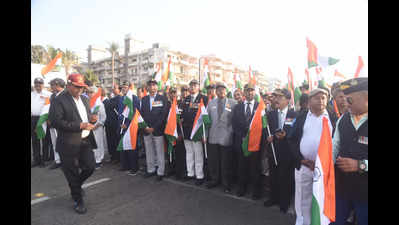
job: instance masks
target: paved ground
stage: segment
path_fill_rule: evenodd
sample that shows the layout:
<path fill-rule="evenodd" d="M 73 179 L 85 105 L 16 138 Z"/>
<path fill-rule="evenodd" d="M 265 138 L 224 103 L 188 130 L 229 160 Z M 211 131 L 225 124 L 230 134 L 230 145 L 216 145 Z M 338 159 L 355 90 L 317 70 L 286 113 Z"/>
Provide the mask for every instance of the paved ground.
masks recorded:
<path fill-rule="evenodd" d="M 263 224 L 287 225 L 294 224 L 294 216 L 287 214 L 281 214 L 277 207 L 263 208 L 263 199 L 255 201 L 249 198 L 249 194 L 243 198 L 239 198 L 232 194 L 224 194 L 220 188 L 206 189 L 204 185 L 198 187 L 194 185 L 193 181 L 185 182 L 177 181 L 173 178 L 166 178 L 160 182 L 155 181 L 154 177 L 144 179 L 140 174 L 132 177 L 123 172 L 117 171 L 118 165 L 105 164 L 101 169 L 97 170 L 85 183 L 87 214 L 83 215 L 76 214 L 73 210 L 73 205 L 64 175 L 60 169 L 52 170 L 36 167 L 31 169 L 31 225 L 38 225 L 120 225 L 124 224 L 141 225 L 237 225 Z"/>

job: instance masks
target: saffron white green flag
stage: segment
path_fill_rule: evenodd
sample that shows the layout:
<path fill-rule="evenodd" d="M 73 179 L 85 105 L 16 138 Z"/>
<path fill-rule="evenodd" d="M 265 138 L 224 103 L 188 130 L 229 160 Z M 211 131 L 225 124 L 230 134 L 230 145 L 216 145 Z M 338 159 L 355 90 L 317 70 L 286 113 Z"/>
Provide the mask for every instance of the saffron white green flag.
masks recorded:
<path fill-rule="evenodd" d="M 131 84 L 129 87 L 129 88 L 124 100 L 123 101 L 123 105 L 124 103 L 125 107 L 122 113 L 122 115 L 130 120 L 133 118 L 133 113 L 134 113 L 132 109 L 133 109 L 133 101 L 132 97 L 134 93 L 133 89 L 133 85 Z"/>
<path fill-rule="evenodd" d="M 101 88 L 98 88 L 96 95 L 95 93 L 94 95 L 90 100 L 90 107 L 91 113 L 96 114 L 99 110 L 101 104 L 103 104 L 101 100 L 101 92 L 102 92 Z"/>
<path fill-rule="evenodd" d="M 193 141 L 201 141 L 203 137 L 203 127 L 205 124 L 205 128 L 208 128 L 211 123 L 210 118 L 206 109 L 203 102 L 202 98 L 201 98 L 197 113 L 195 118 L 190 138 Z"/>
<path fill-rule="evenodd" d="M 137 138 L 138 133 L 138 129 L 148 127 L 138 110 L 137 108 L 136 111 L 132 120 L 127 130 L 124 135 L 121 139 L 117 148 L 117 151 L 128 150 L 136 150 Z"/>
<path fill-rule="evenodd" d="M 50 98 L 48 97 L 47 96 L 45 100 L 45 104 L 43 107 L 41 111 L 41 114 L 37 123 L 36 128 L 37 137 L 38 139 L 42 139 L 45 137 L 46 133 L 47 125 L 46 121 L 48 120 L 48 116 L 50 104 Z"/>
<path fill-rule="evenodd" d="M 323 117 L 323 125 L 322 134 L 320 139 L 320 143 L 318 149 L 318 154 L 315 162 L 314 177 L 312 197 L 311 218 L 311 225 L 329 225 L 330 223 L 335 221 L 336 212 L 335 197 L 335 183 L 334 166 L 332 156 L 332 141 L 331 132 L 328 123 L 328 119 L 325 117 Z"/>
<path fill-rule="evenodd" d="M 202 86 L 202 92 L 205 93 L 206 93 L 206 87 L 210 85 L 210 79 L 209 72 L 208 61 L 205 57 L 204 67 L 203 68 L 203 72 L 201 77 L 202 81 L 201 79 L 200 89 Z"/>

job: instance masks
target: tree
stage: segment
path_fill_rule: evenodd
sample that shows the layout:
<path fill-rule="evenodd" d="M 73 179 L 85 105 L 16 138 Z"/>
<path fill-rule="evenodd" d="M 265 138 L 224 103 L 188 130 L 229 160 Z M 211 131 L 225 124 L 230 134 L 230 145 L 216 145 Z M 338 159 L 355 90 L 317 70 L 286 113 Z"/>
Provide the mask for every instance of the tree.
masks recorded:
<path fill-rule="evenodd" d="M 114 87 L 115 83 L 115 75 L 114 71 L 115 57 L 117 53 L 118 48 L 119 50 L 119 45 L 115 42 L 109 43 L 110 45 L 110 47 L 105 49 L 110 52 L 112 57 L 112 87 Z"/>
<path fill-rule="evenodd" d="M 90 81 L 93 85 L 98 84 L 99 82 L 98 76 L 95 74 L 93 70 L 89 69 L 85 72 L 84 71 L 84 75 L 85 79 Z"/>
<path fill-rule="evenodd" d="M 62 55 L 62 64 L 63 64 L 65 69 L 66 77 L 67 78 L 69 74 L 69 71 L 73 65 L 77 65 L 78 63 L 78 59 L 77 55 L 73 52 L 67 49 L 66 50 Z"/>
<path fill-rule="evenodd" d="M 39 45 L 35 45 L 31 46 L 31 61 L 32 63 L 41 64 L 47 64 L 48 53 L 46 49 L 43 46 Z"/>

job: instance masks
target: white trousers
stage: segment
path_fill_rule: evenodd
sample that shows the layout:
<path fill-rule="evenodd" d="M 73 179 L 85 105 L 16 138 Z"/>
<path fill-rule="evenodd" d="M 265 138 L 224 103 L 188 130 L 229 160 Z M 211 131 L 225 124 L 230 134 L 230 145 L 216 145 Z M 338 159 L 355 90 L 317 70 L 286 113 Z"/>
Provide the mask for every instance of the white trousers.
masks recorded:
<path fill-rule="evenodd" d="M 59 164 L 60 162 L 61 164 L 59 153 L 55 151 L 56 147 L 56 145 L 57 133 L 55 128 L 51 128 L 49 129 L 50 131 L 50 136 L 53 148 L 54 154 L 54 159 L 55 163 Z"/>
<path fill-rule="evenodd" d="M 104 134 L 104 128 L 105 127 L 101 126 L 94 130 L 93 131 L 93 132 L 97 146 L 97 149 L 93 149 L 96 163 L 101 163 L 104 157 L 104 152 L 105 148 L 104 143 L 104 139 L 105 135 Z"/>
<path fill-rule="evenodd" d="M 147 136 L 144 136 L 144 142 L 146 153 L 147 173 L 151 173 L 155 172 L 155 167 L 157 163 L 158 168 L 157 173 L 158 176 L 163 176 L 165 171 L 165 157 L 164 152 L 165 148 L 164 143 L 164 136 L 153 136 L 153 134 L 151 134 Z"/>
<path fill-rule="evenodd" d="M 295 225 L 310 225 L 311 221 L 311 209 L 312 201 L 313 179 L 314 176 L 312 171 L 306 166 L 302 165 L 299 171 L 295 169 L 295 201 L 296 221 Z"/>
<path fill-rule="evenodd" d="M 203 149 L 202 142 L 198 141 L 184 140 L 184 143 L 186 151 L 187 176 L 192 177 L 196 176 L 197 179 L 203 179 L 204 177 L 203 167 L 204 163 L 203 154 Z"/>

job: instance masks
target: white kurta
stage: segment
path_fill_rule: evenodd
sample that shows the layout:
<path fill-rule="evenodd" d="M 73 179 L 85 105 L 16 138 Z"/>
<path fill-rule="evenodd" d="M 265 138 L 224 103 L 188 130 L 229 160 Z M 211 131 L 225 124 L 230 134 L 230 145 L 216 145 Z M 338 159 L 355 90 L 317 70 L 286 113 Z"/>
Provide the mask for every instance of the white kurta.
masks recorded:
<path fill-rule="evenodd" d="M 302 164 L 300 170 L 295 170 L 295 201 L 296 221 L 295 225 L 310 225 L 311 221 L 311 209 L 313 186 L 313 181 L 314 173 L 307 167 Z M 300 144 L 300 151 L 304 159 L 315 161 L 318 153 L 318 149 L 320 141 L 323 125 L 322 121 L 323 117 L 327 117 L 329 122 L 330 134 L 332 134 L 332 127 L 327 111 L 324 111 L 322 115 L 317 116 L 309 111 L 306 118 L 303 129 L 303 133 L 302 138 Z"/>
<path fill-rule="evenodd" d="M 104 154 L 106 146 L 106 142 L 104 125 L 106 118 L 105 108 L 103 104 L 101 102 L 100 107 L 98 113 L 98 120 L 95 125 L 100 124 L 100 125 L 97 129 L 93 130 L 93 133 L 96 141 L 97 147 L 97 149 L 93 149 L 95 156 L 96 163 L 101 163 L 104 157 Z"/>

